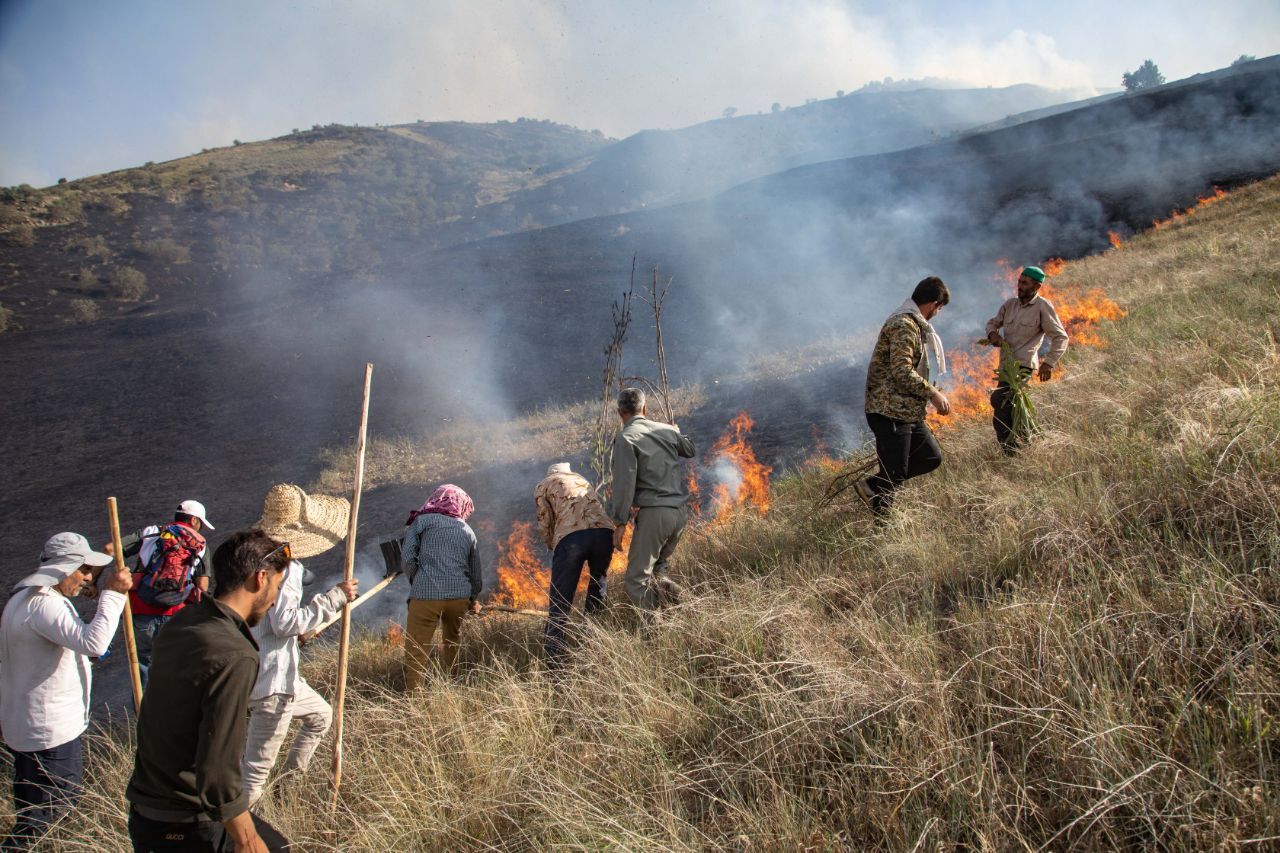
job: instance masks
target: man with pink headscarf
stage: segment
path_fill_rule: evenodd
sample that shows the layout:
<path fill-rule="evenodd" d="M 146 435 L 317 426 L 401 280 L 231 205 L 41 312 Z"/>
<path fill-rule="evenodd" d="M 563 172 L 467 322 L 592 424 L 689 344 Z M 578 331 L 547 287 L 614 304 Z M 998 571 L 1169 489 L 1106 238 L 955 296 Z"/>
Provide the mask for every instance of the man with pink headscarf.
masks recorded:
<path fill-rule="evenodd" d="M 438 626 L 442 626 L 443 638 L 440 662 L 445 672 L 452 672 L 457 659 L 461 620 L 468 610 L 479 611 L 478 599 L 482 586 L 482 571 L 475 534 L 465 520 L 475 511 L 472 499 L 459 486 L 448 484 L 439 487 L 421 507 L 410 514 L 402 541 L 401 565 L 411 585 L 405 636 L 405 682 L 407 691 L 415 690 L 423 683 L 428 656 Z"/>

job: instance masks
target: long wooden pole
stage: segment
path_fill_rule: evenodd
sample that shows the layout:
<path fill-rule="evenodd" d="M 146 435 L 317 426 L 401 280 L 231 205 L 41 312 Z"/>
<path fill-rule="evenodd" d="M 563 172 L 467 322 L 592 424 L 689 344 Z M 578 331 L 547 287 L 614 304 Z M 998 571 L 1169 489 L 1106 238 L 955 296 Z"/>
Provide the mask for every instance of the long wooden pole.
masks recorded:
<path fill-rule="evenodd" d="M 400 575 L 395 573 L 384 578 L 367 591 L 363 593 L 350 603 L 349 610 L 353 610 L 385 588 Z M 299 639 L 303 642 L 308 642 L 330 627 L 341 619 L 341 613 L 323 624 L 304 634 Z"/>
<path fill-rule="evenodd" d="M 123 614 L 123 623 L 125 644 L 130 671 L 132 691 L 136 715 L 139 711 L 142 697 L 142 688 L 139 661 L 131 610 L 127 593 Z M 117 499 L 109 496 L 108 501 L 109 520 L 115 561 L 117 571 L 126 571 L 119 523 Z"/>
<path fill-rule="evenodd" d="M 331 813 L 336 813 L 340 788 L 343 763 L 343 719 L 350 636 L 351 608 L 350 603 L 343 606 L 339 647 L 337 684 L 334 706 L 334 730 L 335 734 L 332 785 Z M 371 377 L 373 364 L 368 362 L 365 367 L 362 404 L 357 443 L 356 463 L 344 565 L 344 581 L 353 580 L 356 549 L 357 521 L 362 489 L 370 396 Z"/>

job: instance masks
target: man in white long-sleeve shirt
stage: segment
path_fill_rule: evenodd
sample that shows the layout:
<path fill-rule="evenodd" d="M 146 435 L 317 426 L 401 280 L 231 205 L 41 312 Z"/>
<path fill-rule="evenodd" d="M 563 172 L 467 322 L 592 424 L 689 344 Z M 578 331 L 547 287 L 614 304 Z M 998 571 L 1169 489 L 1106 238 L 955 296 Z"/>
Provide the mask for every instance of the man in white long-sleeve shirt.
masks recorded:
<path fill-rule="evenodd" d="M 298 637 L 324 624 L 348 602 L 356 597 L 358 582 L 354 580 L 342 582 L 325 593 L 314 596 L 307 606 L 302 605 L 304 567 L 295 559 L 289 566 L 274 606 L 252 632 L 259 645 L 260 665 L 258 678 L 250 695 L 250 722 L 242 767 L 244 784 L 251 807 L 259 800 L 292 720 L 297 719 L 302 723 L 287 756 L 283 771 L 304 771 L 330 724 L 332 717 L 331 706 L 302 677 L 299 671 L 299 650 Z"/>
<path fill-rule="evenodd" d="M 93 582 L 94 569 L 112 564 L 113 557 L 93 550 L 83 535 L 67 532 L 55 535 L 44 545 L 39 569 L 18 582 L 0 617 L 0 733 L 14 760 L 15 774 L 13 788 L 16 822 L 4 849 L 25 849 L 62 812 L 74 805 L 79 795 L 83 769 L 82 736 L 88 727 L 91 675 L 89 658 L 105 654 L 115 633 L 133 581 L 129 572 L 112 572 L 104 579 L 95 617 L 86 624 L 69 601 Z"/>

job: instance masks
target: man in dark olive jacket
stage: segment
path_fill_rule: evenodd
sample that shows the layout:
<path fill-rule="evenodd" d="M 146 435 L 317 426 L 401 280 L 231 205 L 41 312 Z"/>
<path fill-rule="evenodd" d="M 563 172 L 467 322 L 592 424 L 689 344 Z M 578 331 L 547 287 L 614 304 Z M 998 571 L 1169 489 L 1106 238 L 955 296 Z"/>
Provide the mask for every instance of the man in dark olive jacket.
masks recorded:
<path fill-rule="evenodd" d="M 647 419 L 645 393 L 633 387 L 620 392 L 617 410 L 623 425 L 616 438 L 613 452 L 611 518 L 615 526 L 614 547 L 620 550 L 623 533 L 630 519 L 633 507 L 637 510 L 625 577 L 625 588 L 633 604 L 643 612 L 650 613 L 657 608 L 658 596 L 654 581 L 665 573 L 667 562 L 679 541 L 687 520 L 688 494 L 678 460 L 695 456 L 694 444 L 674 426 Z"/>
<path fill-rule="evenodd" d="M 256 531 L 232 535 L 212 556 L 216 595 L 185 608 L 168 623 L 155 645 L 150 677 L 138 717 L 136 765 L 125 794 L 131 805 L 129 832 L 135 851 L 287 851 L 289 842 L 268 824 L 249 813 L 240 767 L 247 736 L 248 699 L 258 673 L 258 648 L 250 630 L 272 608 L 291 557 L 289 546 Z"/>

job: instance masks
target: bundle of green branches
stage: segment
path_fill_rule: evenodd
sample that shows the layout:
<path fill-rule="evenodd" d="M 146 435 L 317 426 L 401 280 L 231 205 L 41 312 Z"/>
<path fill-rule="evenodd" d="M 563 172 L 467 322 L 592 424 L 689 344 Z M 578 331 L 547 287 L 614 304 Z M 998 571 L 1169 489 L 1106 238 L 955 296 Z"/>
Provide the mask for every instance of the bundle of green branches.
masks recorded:
<path fill-rule="evenodd" d="M 1001 343 L 1001 356 L 996 374 L 996 380 L 1007 385 L 1013 417 L 1011 426 L 1015 437 L 1024 442 L 1039 431 L 1036 410 L 1029 393 L 1030 371 L 1024 369 L 1014 357 L 1011 349 L 1007 343 Z"/>

